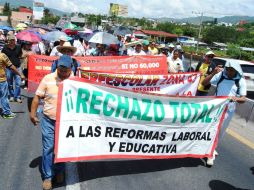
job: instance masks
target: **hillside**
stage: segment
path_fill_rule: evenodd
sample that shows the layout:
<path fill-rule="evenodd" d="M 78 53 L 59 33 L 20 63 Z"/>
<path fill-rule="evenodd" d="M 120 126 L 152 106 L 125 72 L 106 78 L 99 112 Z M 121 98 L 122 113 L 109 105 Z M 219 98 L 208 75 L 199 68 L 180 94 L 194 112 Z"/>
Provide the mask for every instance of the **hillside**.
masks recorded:
<path fill-rule="evenodd" d="M 6 1 L 7 2 L 11 4 L 9 5 L 13 8 L 19 7 L 20 6 L 24 6 L 30 8 L 28 7 L 32 8 L 33 6 L 33 0 L 7 0 L 9 1 L 5 0 L 0 0 L 0 5 L 4 5 Z M 50 11 L 51 12 L 56 15 L 61 16 L 63 16 L 65 14 L 69 14 L 67 13 L 56 9 L 48 8 Z"/>
<path fill-rule="evenodd" d="M 160 22 L 169 22 L 184 23 L 199 24 L 200 22 L 201 17 L 193 17 L 178 19 L 173 18 L 169 18 L 163 17 L 164 18 L 155 19 L 153 20 L 158 20 Z M 254 22 L 254 17 L 244 16 L 226 16 L 224 17 L 218 18 L 218 22 L 224 22 L 228 23 L 237 24 L 239 21 L 244 20 L 248 21 L 249 22 Z M 203 22 L 208 21 L 212 21 L 215 19 L 212 17 L 208 17 L 204 16 L 203 18 Z"/>

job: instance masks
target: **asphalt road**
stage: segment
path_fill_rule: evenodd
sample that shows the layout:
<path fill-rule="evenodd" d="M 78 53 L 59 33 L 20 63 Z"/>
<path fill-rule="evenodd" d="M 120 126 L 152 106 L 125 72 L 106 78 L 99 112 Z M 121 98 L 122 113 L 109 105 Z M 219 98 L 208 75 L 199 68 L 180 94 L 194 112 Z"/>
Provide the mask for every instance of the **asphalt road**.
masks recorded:
<path fill-rule="evenodd" d="M 216 159 L 215 164 L 212 168 L 206 168 L 204 160 L 187 158 L 183 159 L 154 160 L 91 162 L 70 163 L 66 164 L 66 174 L 67 176 L 65 184 L 53 189 L 60 190 L 64 189 L 71 190 L 119 190 L 181 190 L 233 190 L 254 189 L 254 153 L 253 149 L 240 142 L 230 135 L 226 134 L 225 138 L 218 149 L 219 155 Z M 23 104 L 11 103 L 12 110 L 17 113 L 17 117 L 11 120 L 6 120 L 0 117 L 0 190 L 41 190 L 41 184 L 40 166 L 41 160 L 41 138 L 40 129 L 35 127 L 30 123 L 29 119 L 27 103 L 27 97 L 23 96 Z"/>

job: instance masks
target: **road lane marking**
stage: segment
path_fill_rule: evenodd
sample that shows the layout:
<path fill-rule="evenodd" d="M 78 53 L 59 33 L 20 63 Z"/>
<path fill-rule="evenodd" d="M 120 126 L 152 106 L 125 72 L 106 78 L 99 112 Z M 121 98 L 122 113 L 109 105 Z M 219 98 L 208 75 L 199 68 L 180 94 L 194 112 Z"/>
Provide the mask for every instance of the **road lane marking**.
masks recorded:
<path fill-rule="evenodd" d="M 249 140 L 240 135 L 236 132 L 230 129 L 227 129 L 226 132 L 231 135 L 231 136 L 235 138 L 242 143 L 246 145 L 252 149 L 254 149 L 254 143 L 253 143 Z"/>
<path fill-rule="evenodd" d="M 79 182 L 78 171 L 77 167 L 77 163 L 68 163 L 64 164 L 66 165 L 66 190 L 81 190 Z"/>

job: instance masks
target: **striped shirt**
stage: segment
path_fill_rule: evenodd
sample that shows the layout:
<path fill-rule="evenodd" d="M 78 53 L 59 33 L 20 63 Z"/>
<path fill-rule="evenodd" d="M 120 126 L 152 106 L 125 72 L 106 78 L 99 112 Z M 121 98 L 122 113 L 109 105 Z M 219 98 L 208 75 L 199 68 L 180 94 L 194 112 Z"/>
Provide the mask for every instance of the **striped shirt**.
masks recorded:
<path fill-rule="evenodd" d="M 3 53 L 0 53 L 0 82 L 2 82 L 6 81 L 6 67 L 10 67 L 12 64 L 8 57 Z"/>

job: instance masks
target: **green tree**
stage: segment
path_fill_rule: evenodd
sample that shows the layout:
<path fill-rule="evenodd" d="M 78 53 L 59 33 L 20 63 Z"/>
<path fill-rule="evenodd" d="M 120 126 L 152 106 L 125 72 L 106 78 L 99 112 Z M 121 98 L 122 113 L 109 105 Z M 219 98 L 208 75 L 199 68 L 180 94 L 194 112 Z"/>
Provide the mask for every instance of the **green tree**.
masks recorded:
<path fill-rule="evenodd" d="M 184 37 L 185 36 L 195 37 L 199 34 L 197 34 L 197 30 L 192 27 L 191 25 L 186 25 L 188 26 L 183 26 L 182 28 Z"/>
<path fill-rule="evenodd" d="M 11 14 L 10 3 L 5 2 L 3 10 L 3 15 L 5 16 L 9 16 Z"/>
<path fill-rule="evenodd" d="M 171 32 L 174 34 L 178 35 L 179 36 L 183 35 L 183 29 L 179 27 L 177 27 Z"/>
<path fill-rule="evenodd" d="M 58 16 L 53 15 L 50 11 L 50 10 L 46 8 L 45 10 L 44 8 L 44 15 L 41 21 L 42 24 L 50 24 L 48 23 L 56 24 L 60 19 L 60 17 Z"/>
<path fill-rule="evenodd" d="M 228 55 L 232 58 L 236 59 L 240 59 L 241 57 L 241 50 L 239 45 L 234 44 L 230 43 L 232 44 L 228 44 L 227 51 L 227 55 Z"/>
<path fill-rule="evenodd" d="M 206 43 L 210 44 L 213 42 L 231 43 L 236 42 L 238 34 L 239 33 L 235 30 L 236 29 L 232 27 L 218 26 L 211 26 L 213 27 L 208 27 L 204 29 L 203 35 L 203 39 Z"/>
<path fill-rule="evenodd" d="M 163 23 L 160 23 L 158 24 L 156 29 L 159 30 L 171 33 L 173 33 L 174 29 L 176 29 L 177 26 L 175 24 L 167 22 Z"/>
<path fill-rule="evenodd" d="M 254 46 L 254 38 L 245 38 L 247 39 L 243 39 L 239 42 L 240 46 L 244 47 L 248 47 L 253 48 Z"/>

